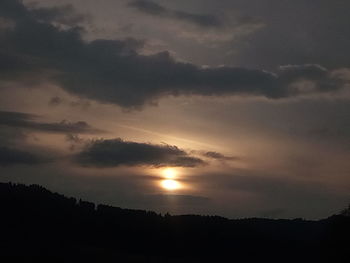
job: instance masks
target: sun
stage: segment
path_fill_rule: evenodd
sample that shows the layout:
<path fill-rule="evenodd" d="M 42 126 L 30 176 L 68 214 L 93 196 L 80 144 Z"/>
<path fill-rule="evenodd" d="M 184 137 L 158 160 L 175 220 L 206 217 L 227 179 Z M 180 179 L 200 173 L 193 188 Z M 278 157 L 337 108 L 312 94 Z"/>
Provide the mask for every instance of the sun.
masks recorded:
<path fill-rule="evenodd" d="M 161 186 L 165 189 L 171 191 L 179 189 L 181 187 L 180 183 L 175 180 L 170 179 L 166 179 L 161 182 Z"/>
<path fill-rule="evenodd" d="M 160 186 L 166 190 L 171 191 L 177 190 L 181 188 L 182 188 L 182 186 L 177 179 L 178 177 L 178 173 L 176 169 L 172 168 L 167 168 L 161 171 L 163 179 L 160 183 Z"/>

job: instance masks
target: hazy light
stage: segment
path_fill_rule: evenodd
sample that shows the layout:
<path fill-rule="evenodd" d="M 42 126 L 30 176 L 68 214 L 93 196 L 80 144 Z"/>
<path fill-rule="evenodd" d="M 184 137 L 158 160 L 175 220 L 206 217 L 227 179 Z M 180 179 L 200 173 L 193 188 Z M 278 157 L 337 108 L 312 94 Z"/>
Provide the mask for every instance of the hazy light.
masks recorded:
<path fill-rule="evenodd" d="M 175 190 L 180 188 L 181 186 L 177 181 L 169 179 L 168 179 L 161 181 L 161 186 L 165 189 L 171 191 Z"/>
<path fill-rule="evenodd" d="M 164 177 L 168 179 L 175 179 L 177 175 L 177 173 L 175 169 L 171 168 L 168 168 L 164 170 L 163 173 Z"/>

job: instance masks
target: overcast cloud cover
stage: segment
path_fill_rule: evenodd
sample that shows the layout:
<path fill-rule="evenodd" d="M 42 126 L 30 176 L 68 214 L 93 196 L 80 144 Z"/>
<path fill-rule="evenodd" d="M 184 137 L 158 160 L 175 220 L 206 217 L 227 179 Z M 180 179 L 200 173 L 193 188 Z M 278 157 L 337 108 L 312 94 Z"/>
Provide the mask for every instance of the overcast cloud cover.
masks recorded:
<path fill-rule="evenodd" d="M 69 92 L 76 95 L 103 102 L 113 103 L 126 107 L 141 106 L 145 103 L 154 101 L 160 97 L 172 95 L 202 95 L 206 96 L 231 95 L 262 96 L 273 99 L 296 96 L 311 93 L 335 92 L 342 89 L 348 82 L 319 65 L 313 64 L 280 66 L 275 72 L 237 67 L 200 67 L 191 63 L 178 62 L 166 51 L 149 55 L 140 55 L 135 49 L 142 46 L 142 42 L 133 39 L 121 40 L 110 40 L 100 39 L 89 42 L 83 41 L 81 29 L 75 26 L 63 29 L 53 24 L 68 21 L 71 15 L 70 8 L 59 8 L 37 11 L 28 9 L 18 1 L 4 0 L 1 5 L 2 18 L 9 24 L 3 31 L 1 45 L 3 51 L 2 55 L 3 66 L 2 75 L 9 80 L 31 77 L 41 79 L 45 73 L 48 78 L 42 80 L 53 81 Z M 132 2 L 133 6 L 144 6 L 145 2 Z M 303 82 L 308 82 L 309 88 L 304 88 Z"/>
<path fill-rule="evenodd" d="M 213 213 L 233 217 L 254 216 L 319 218 L 339 210 L 349 202 L 350 113 L 350 69 L 348 1 L 266 0 L 233 1 L 195 0 L 184 1 L 112 0 L 35 1 L 1 0 L 0 5 L 0 157 L 1 182 L 8 180 L 42 184 L 61 192 L 128 207 L 178 213 Z M 165 167 L 177 168 L 183 189 L 171 194 L 161 188 L 159 182 Z"/>

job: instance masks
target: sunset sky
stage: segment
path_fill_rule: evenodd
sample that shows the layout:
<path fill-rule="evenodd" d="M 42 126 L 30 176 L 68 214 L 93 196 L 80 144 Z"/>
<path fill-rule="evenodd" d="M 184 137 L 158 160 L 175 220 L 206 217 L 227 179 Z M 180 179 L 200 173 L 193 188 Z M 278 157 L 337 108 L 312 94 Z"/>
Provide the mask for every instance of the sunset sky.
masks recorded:
<path fill-rule="evenodd" d="M 336 213 L 350 203 L 350 0 L 176 0 L 23 0 L 0 0 L 0 181 L 42 185 L 53 191 L 95 202 L 127 208 L 153 210 L 160 213 L 217 215 L 233 218 L 253 217 L 318 219 Z"/>

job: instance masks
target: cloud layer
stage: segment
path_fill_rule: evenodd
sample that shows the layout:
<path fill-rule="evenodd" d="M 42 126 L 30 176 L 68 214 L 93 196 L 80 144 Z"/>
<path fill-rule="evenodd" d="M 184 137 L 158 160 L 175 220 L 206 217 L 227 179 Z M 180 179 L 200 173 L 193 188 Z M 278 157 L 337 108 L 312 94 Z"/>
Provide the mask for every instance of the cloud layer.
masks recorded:
<path fill-rule="evenodd" d="M 10 166 L 22 164 L 29 165 L 33 165 L 47 162 L 49 160 L 43 157 L 29 152 L 16 149 L 3 146 L 0 146 L 0 166 Z"/>
<path fill-rule="evenodd" d="M 187 12 L 175 10 L 168 9 L 161 5 L 152 1 L 139 0 L 129 2 L 128 6 L 135 8 L 141 12 L 151 15 L 163 18 L 173 19 L 182 21 L 186 22 L 202 27 L 220 27 L 223 25 L 221 20 L 217 17 L 213 15 L 205 14 L 195 14 Z"/>
<path fill-rule="evenodd" d="M 62 28 L 56 25 L 58 21 L 50 20 L 59 17 L 72 16 L 63 9 L 55 9 L 52 16 L 52 9 L 40 9 L 40 16 L 46 19 L 38 19 L 38 11 L 28 9 L 19 1 L 5 0 L 0 3 L 0 17 L 11 22 L 13 26 L 3 28 L 0 32 L 0 45 L 1 49 L 0 76 L 3 80 L 11 81 L 29 78 L 34 79 L 54 82 L 67 91 L 78 96 L 102 102 L 113 103 L 125 107 L 139 107 L 147 103 L 154 102 L 161 97 L 165 96 L 190 95 L 215 96 L 232 95 L 255 96 L 261 96 L 273 99 L 291 97 L 300 95 L 336 91 L 343 87 L 344 82 L 334 78 L 330 72 L 318 65 L 289 66 L 281 68 L 275 73 L 258 70 L 235 67 L 218 67 L 203 68 L 190 63 L 177 62 L 168 52 L 162 52 L 147 56 L 138 54 L 136 49 L 142 46 L 142 42 L 133 39 L 121 40 L 96 40 L 89 42 L 82 40 L 82 33 L 80 27 L 72 27 Z M 305 83 L 313 88 L 303 88 Z"/>
<path fill-rule="evenodd" d="M 18 112 L 14 112 L 0 111 L 0 126 L 4 126 L 24 129 L 37 131 L 59 133 L 97 133 L 102 131 L 91 127 L 90 125 L 83 121 L 73 122 L 69 122 L 64 120 L 60 122 L 56 123 L 38 122 L 34 120 L 37 116 L 30 114 Z"/>
<path fill-rule="evenodd" d="M 99 140 L 90 142 L 83 151 L 76 155 L 75 161 L 84 166 L 107 167 L 115 167 L 123 165 L 126 166 L 148 166 L 161 167 L 165 166 L 182 167 L 193 167 L 205 164 L 201 159 L 191 156 L 184 151 L 175 146 L 165 145 L 158 145 L 125 141 L 121 139 L 113 139 L 111 140 Z"/>
<path fill-rule="evenodd" d="M 209 151 L 211 152 L 206 152 L 202 155 L 204 156 L 208 158 L 209 158 L 221 161 L 233 161 L 241 159 L 238 157 L 230 156 L 226 156 L 220 153 L 216 152 L 215 152 Z"/>

